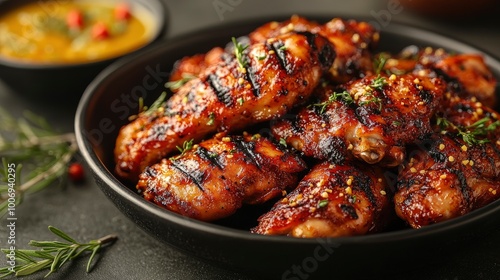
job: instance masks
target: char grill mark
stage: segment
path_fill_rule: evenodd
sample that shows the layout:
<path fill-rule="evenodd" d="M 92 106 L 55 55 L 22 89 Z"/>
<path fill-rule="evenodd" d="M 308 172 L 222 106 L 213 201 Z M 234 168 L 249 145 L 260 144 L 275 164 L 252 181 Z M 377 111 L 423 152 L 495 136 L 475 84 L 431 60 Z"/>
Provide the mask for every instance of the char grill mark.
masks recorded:
<path fill-rule="evenodd" d="M 467 183 L 467 181 L 463 171 L 459 169 L 448 169 L 447 168 L 448 172 L 453 173 L 458 177 L 460 190 L 467 204 L 469 204 L 471 199 L 470 193 L 470 189 Z"/>
<path fill-rule="evenodd" d="M 275 54 L 281 68 L 285 70 L 288 75 L 289 73 L 289 75 L 293 73 L 293 64 L 290 64 L 287 59 L 285 46 L 284 46 L 283 42 L 279 41 L 277 41 L 270 44 L 269 47 Z"/>
<path fill-rule="evenodd" d="M 210 162 L 210 164 L 214 165 L 218 168 L 222 170 L 223 170 L 223 168 L 222 164 L 218 161 L 219 156 L 218 154 L 212 153 L 205 148 L 200 146 L 197 148 L 196 153 L 198 156 L 206 161 Z"/>
<path fill-rule="evenodd" d="M 207 82 L 210 86 L 216 95 L 219 101 L 223 103 L 224 105 L 228 107 L 232 106 L 233 102 L 231 94 L 232 94 L 232 90 L 222 85 L 221 81 L 220 81 L 218 76 L 214 74 L 210 74 L 207 78 Z"/>
<path fill-rule="evenodd" d="M 260 90 L 259 77 L 258 79 L 259 76 L 253 68 L 254 67 L 247 67 L 246 69 L 246 73 L 245 77 L 247 81 L 251 84 L 252 91 L 254 96 L 258 98 L 261 94 Z"/>
<path fill-rule="evenodd" d="M 190 180 L 192 182 L 203 192 L 204 192 L 203 184 L 204 180 L 204 176 L 203 172 L 199 171 L 195 171 L 189 170 L 177 160 L 171 160 L 171 165 L 177 170 L 186 178 Z"/>
<path fill-rule="evenodd" d="M 232 137 L 231 141 L 235 146 L 236 150 L 241 152 L 245 154 L 245 158 L 247 159 L 254 165 L 260 169 L 261 167 L 260 162 L 259 164 L 260 159 L 259 155 L 254 151 L 255 147 L 255 143 L 253 142 L 248 142 L 244 141 L 242 137 Z"/>
<path fill-rule="evenodd" d="M 354 220 L 358 219 L 358 216 L 355 209 L 350 205 L 345 204 L 341 204 L 340 207 L 343 212 L 347 214 Z"/>

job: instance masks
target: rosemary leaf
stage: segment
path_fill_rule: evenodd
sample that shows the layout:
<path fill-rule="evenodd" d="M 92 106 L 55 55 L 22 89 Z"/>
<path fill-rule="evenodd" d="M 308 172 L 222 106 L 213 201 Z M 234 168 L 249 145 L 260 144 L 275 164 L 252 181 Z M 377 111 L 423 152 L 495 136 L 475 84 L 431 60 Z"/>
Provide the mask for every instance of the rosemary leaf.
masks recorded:
<path fill-rule="evenodd" d="M 23 266 L 18 270 L 16 271 L 16 275 L 17 277 L 22 276 L 26 276 L 34 273 L 44 269 L 49 268 L 52 262 L 51 260 L 47 259 L 40 261 Z"/>
<path fill-rule="evenodd" d="M 75 240 L 68 235 L 62 231 L 52 226 L 49 226 L 48 228 L 51 232 L 60 237 L 72 243 L 78 243 Z"/>

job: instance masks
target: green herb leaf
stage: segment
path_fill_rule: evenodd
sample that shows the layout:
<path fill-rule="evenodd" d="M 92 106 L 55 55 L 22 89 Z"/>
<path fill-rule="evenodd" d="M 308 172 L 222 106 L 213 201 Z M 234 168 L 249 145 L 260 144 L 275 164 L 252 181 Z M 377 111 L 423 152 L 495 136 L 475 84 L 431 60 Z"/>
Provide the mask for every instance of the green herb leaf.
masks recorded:
<path fill-rule="evenodd" d="M 491 132 L 496 130 L 500 125 L 500 120 L 493 122 L 489 117 L 485 117 L 479 120 L 471 125 L 463 127 L 464 126 L 458 126 L 454 124 L 445 118 L 439 117 L 437 120 L 437 125 L 441 127 L 442 130 L 450 129 L 455 130 L 457 134 L 461 136 L 464 141 L 469 145 L 485 144 L 491 141 L 485 137 Z M 486 125 L 487 122 L 492 122 L 488 125 Z"/>
<path fill-rule="evenodd" d="M 287 144 L 286 139 L 282 138 L 280 138 L 279 143 L 281 145 L 285 147 L 287 147 Z"/>
<path fill-rule="evenodd" d="M 210 126 L 214 124 L 215 122 L 215 114 L 214 112 L 210 112 L 208 118 L 209 116 L 209 120 L 207 121 L 207 125 Z"/>
<path fill-rule="evenodd" d="M 176 156 L 171 158 L 171 160 L 176 160 L 183 156 L 186 152 L 192 149 L 193 145 L 194 139 L 190 139 L 192 140 L 184 141 L 182 147 L 178 146 L 176 146 L 176 147 L 180 153 L 180 154 Z"/>
<path fill-rule="evenodd" d="M 329 202 L 329 200 L 325 199 L 326 200 L 322 200 L 318 202 L 317 208 L 322 208 L 327 206 Z"/>
<path fill-rule="evenodd" d="M 232 41 L 234 45 L 234 53 L 239 65 L 242 70 L 246 70 L 245 69 L 248 63 L 247 59 L 245 56 L 245 52 L 249 46 L 247 45 L 245 46 L 240 43 L 240 41 L 239 43 L 235 37 L 232 37 Z"/>
<path fill-rule="evenodd" d="M 67 234 L 55 227 L 49 226 L 49 230 L 57 236 L 71 242 L 69 244 L 56 241 L 31 241 L 30 244 L 42 245 L 40 250 L 24 250 L 16 249 L 14 252 L 18 260 L 23 262 L 13 267 L 5 267 L 0 269 L 0 278 L 6 277 L 15 273 L 16 276 L 25 276 L 33 274 L 49 268 L 49 272 L 44 276 L 46 277 L 57 271 L 69 260 L 77 257 L 84 252 L 92 252 L 87 265 L 87 272 L 90 272 L 91 265 L 98 251 L 106 244 L 110 244 L 117 239 L 117 235 L 109 235 L 96 240 L 92 240 L 87 243 L 82 243 L 78 242 Z M 12 250 L 2 249 L 5 254 L 9 254 Z M 46 248 L 56 248 L 56 250 L 49 252 Z"/>
<path fill-rule="evenodd" d="M 373 89 L 379 90 L 383 90 L 383 86 L 384 87 L 388 84 L 385 78 L 378 75 L 372 82 L 370 86 Z"/>
<path fill-rule="evenodd" d="M 354 101 L 352 97 L 347 91 L 342 91 L 344 92 L 333 92 L 326 101 L 320 103 L 312 104 L 312 106 L 319 107 L 320 109 L 320 114 L 323 114 L 326 110 L 327 107 L 335 101 L 339 101 L 340 100 L 347 104 L 348 105 L 352 104 Z"/>
<path fill-rule="evenodd" d="M 374 93 L 367 93 L 369 94 L 364 95 L 368 97 L 368 99 L 361 101 L 359 103 L 360 106 L 364 106 L 366 105 L 373 104 L 378 105 L 378 110 L 381 111 L 382 109 L 382 100 L 374 95 L 372 94 Z"/>
<path fill-rule="evenodd" d="M 177 90 L 183 86 L 183 85 L 192 80 L 197 77 L 195 76 L 187 73 L 183 73 L 181 79 L 176 81 L 172 81 L 165 83 L 165 87 L 171 90 Z"/>

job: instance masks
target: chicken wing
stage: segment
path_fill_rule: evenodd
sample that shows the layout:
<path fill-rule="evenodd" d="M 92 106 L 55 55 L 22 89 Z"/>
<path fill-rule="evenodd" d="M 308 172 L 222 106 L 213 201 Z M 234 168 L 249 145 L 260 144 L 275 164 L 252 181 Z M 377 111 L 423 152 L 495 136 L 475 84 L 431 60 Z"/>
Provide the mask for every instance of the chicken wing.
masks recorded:
<path fill-rule="evenodd" d="M 318 94 L 321 98 L 318 102 L 300 110 L 295 118 L 276 122 L 272 127 L 272 132 L 277 139 L 284 139 L 286 143 L 308 156 L 323 160 L 327 159 L 339 163 L 345 159 L 353 156 L 366 162 L 372 164 L 378 163 L 386 166 L 396 166 L 403 162 L 405 151 L 405 145 L 411 143 L 421 136 L 432 131 L 430 120 L 438 108 L 446 90 L 446 84 L 439 78 L 418 77 L 412 74 L 408 74 L 401 76 L 370 76 L 347 84 L 336 91 L 329 89 Z"/>
<path fill-rule="evenodd" d="M 429 47 L 421 49 L 414 46 L 410 46 L 405 49 L 398 55 L 389 59 L 385 62 L 384 69 L 391 72 L 396 73 L 408 72 L 421 73 L 420 75 L 430 75 L 424 70 L 431 70 L 432 75 L 442 77 L 449 85 L 450 90 L 455 94 L 463 98 L 475 97 L 480 101 L 492 107 L 495 103 L 496 99 L 495 91 L 496 83 L 496 79 L 484 60 L 484 56 L 479 54 L 451 54 L 440 48 L 436 49 Z M 388 54 L 381 54 L 386 56 Z"/>
<path fill-rule="evenodd" d="M 287 235 L 295 237 L 307 238 L 348 236 L 365 234 L 381 230 L 389 220 L 389 214 L 392 207 L 383 173 L 374 166 L 362 165 L 354 163 L 340 165 L 323 162 L 315 167 L 305 176 L 296 189 L 275 204 L 271 210 L 260 217 L 258 226 L 251 230 L 255 233 L 269 235 Z"/>
<path fill-rule="evenodd" d="M 484 206 L 500 197 L 500 123 L 498 114 L 481 103 L 457 98 L 453 98 L 452 105 L 443 112 L 438 118 L 439 122 L 438 131 L 421 140 L 415 148 L 410 152 L 408 162 L 401 171 L 399 177 L 398 190 L 395 195 L 396 213 L 405 221 L 414 228 L 418 228 L 463 215 L 473 210 Z"/>
<path fill-rule="evenodd" d="M 137 119 L 122 128 L 117 138 L 115 150 L 116 173 L 120 177 L 134 182 L 144 168 L 156 162 L 173 151 L 186 140 L 194 139 L 198 141 L 210 134 L 219 131 L 234 131 L 256 123 L 270 120 L 281 116 L 297 105 L 306 101 L 319 83 L 323 73 L 329 69 L 335 57 L 333 46 L 322 36 L 304 32 L 306 33 L 288 33 L 269 40 L 265 43 L 254 44 L 247 48 L 241 46 L 241 56 L 208 68 L 196 78 L 184 85 L 162 106 L 154 112 L 139 115 Z"/>
<path fill-rule="evenodd" d="M 286 151 L 283 146 L 274 144 L 269 140 L 258 135 L 234 136 L 225 136 L 220 134 L 212 139 L 204 141 L 179 156 L 169 159 L 164 159 L 159 163 L 147 168 L 140 176 L 137 188 L 146 199 L 174 212 L 203 221 L 211 221 L 226 217 L 232 214 L 244 204 L 253 204 L 262 203 L 281 194 L 285 190 L 295 187 L 298 181 L 298 173 L 306 169 L 305 163 L 298 157 Z"/>

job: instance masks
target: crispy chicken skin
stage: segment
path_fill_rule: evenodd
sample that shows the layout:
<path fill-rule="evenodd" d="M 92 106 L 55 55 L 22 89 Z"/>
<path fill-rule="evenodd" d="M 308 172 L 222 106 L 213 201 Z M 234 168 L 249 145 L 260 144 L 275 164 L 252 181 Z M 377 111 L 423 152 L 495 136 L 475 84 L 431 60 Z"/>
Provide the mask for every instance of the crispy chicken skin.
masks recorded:
<path fill-rule="evenodd" d="M 213 138 L 202 142 L 180 156 L 169 159 L 164 159 L 159 163 L 147 168 L 140 176 L 137 188 L 146 199 L 174 212 L 203 221 L 212 221 L 231 215 L 244 204 L 255 204 L 262 203 L 281 194 L 284 190 L 294 188 L 299 180 L 298 173 L 306 169 L 305 163 L 298 157 L 285 150 L 283 146 L 274 144 L 266 138 L 247 135 L 243 136 L 226 136 L 219 134 Z"/>
<path fill-rule="evenodd" d="M 451 91 L 463 98 L 475 97 L 480 101 L 493 107 L 496 101 L 495 89 L 497 81 L 490 69 L 485 62 L 484 57 L 479 54 L 450 54 L 442 49 L 426 48 L 422 49 L 412 46 L 406 48 L 398 55 L 388 59 L 384 66 L 384 69 L 396 73 L 406 72 L 423 73 L 423 75 L 429 75 L 424 70 L 432 70 L 432 74 L 443 78 L 449 85 Z"/>
<path fill-rule="evenodd" d="M 387 222 L 389 210 L 392 206 L 386 189 L 387 185 L 380 169 L 364 164 L 350 163 L 342 165 L 332 164 L 327 161 L 317 165 L 302 179 L 297 188 L 275 204 L 271 210 L 258 218 L 259 224 L 251 231 L 258 234 L 273 235 L 286 235 L 303 238 L 332 237 L 359 235 L 370 233 L 382 229 Z"/>
<path fill-rule="evenodd" d="M 453 97 L 449 108 L 445 110 L 440 118 L 444 118 L 449 122 L 437 127 L 437 131 L 420 141 L 410 153 L 408 161 L 403 167 L 399 175 L 398 190 L 395 195 L 395 208 L 398 216 L 414 228 L 418 228 L 463 215 L 473 210 L 484 206 L 500 197 L 500 124 L 497 113 L 480 103 Z M 471 132 L 476 134 L 473 138 L 483 143 L 465 142 L 463 134 L 470 135 Z M 478 121 L 482 121 L 484 126 L 478 126 Z M 484 130 L 480 127 L 489 128 Z"/>
<path fill-rule="evenodd" d="M 328 88 L 317 94 L 321 98 L 318 102 L 300 110 L 296 117 L 276 122 L 272 127 L 272 132 L 277 139 L 284 139 L 290 145 L 308 156 L 323 160 L 327 159 L 336 162 L 341 162 L 346 158 L 354 157 L 371 164 L 379 164 L 387 166 L 396 166 L 404 161 L 405 145 L 432 131 L 430 120 L 437 110 L 446 90 L 446 84 L 439 78 L 418 77 L 412 74 L 406 74 L 402 76 L 371 76 L 349 83 L 336 90 Z"/>
<path fill-rule="evenodd" d="M 244 53 L 240 60 L 235 58 L 209 67 L 196 78 L 183 85 L 160 109 L 152 113 L 139 115 L 137 119 L 122 128 L 117 138 L 115 150 L 116 172 L 119 177 L 132 181 L 136 181 L 140 173 L 148 166 L 158 161 L 172 152 L 185 141 L 192 139 L 196 142 L 210 134 L 219 131 L 234 131 L 256 123 L 267 121 L 282 116 L 292 108 L 306 101 L 319 83 L 323 73 L 329 69 L 335 56 L 334 48 L 323 36 L 306 33 L 288 33 L 262 43 L 253 44 Z"/>

